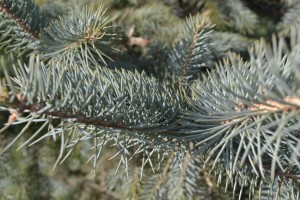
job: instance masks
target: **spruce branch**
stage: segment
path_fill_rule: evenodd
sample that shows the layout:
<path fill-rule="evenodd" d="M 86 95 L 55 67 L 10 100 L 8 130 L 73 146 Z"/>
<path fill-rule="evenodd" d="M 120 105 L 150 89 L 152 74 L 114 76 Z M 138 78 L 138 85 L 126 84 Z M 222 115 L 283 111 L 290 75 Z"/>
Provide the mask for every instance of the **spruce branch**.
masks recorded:
<path fill-rule="evenodd" d="M 240 174 L 245 174 L 243 179 L 246 185 L 257 178 L 274 180 L 278 177 L 297 180 L 297 176 L 291 175 L 300 173 L 299 156 L 299 128 L 300 100 L 299 91 L 300 81 L 298 54 L 299 56 L 299 46 L 295 45 L 287 55 L 283 54 L 286 44 L 282 38 L 278 42 L 273 38 L 272 49 L 262 41 L 250 51 L 250 62 L 245 62 L 238 56 L 233 54 L 214 70 L 208 73 L 208 77 L 202 75 L 202 81 L 194 84 L 195 98 L 191 99 L 191 104 L 195 109 L 186 113 L 186 119 L 190 120 L 189 127 L 185 139 L 189 141 L 197 141 L 195 154 L 206 154 L 206 164 L 218 169 L 220 165 L 227 173 L 230 180 L 234 180 L 234 176 L 241 177 Z"/>
<path fill-rule="evenodd" d="M 168 174 L 170 170 L 172 167 L 174 156 L 174 152 L 172 152 L 172 154 L 168 157 L 167 161 L 163 163 L 164 165 L 162 171 L 161 170 L 160 174 L 156 174 L 150 177 L 145 177 L 147 178 L 143 181 L 140 198 L 143 200 L 149 200 L 147 199 L 153 200 L 158 198 L 162 198 L 165 195 L 166 191 L 164 187 L 165 184 L 168 179 Z"/>
<path fill-rule="evenodd" d="M 286 36 L 289 35 L 291 29 L 297 29 L 298 31 L 300 24 L 300 19 L 299 15 L 300 11 L 300 3 L 294 5 L 290 8 L 288 10 L 284 15 L 282 18 L 281 22 L 277 25 L 277 29 L 281 32 L 280 33 Z"/>
<path fill-rule="evenodd" d="M 141 171 L 140 171 L 138 166 L 134 165 L 131 165 L 127 172 L 122 170 L 118 170 L 118 173 L 114 168 L 109 171 L 109 173 L 105 179 L 105 184 L 109 192 L 113 193 L 117 193 L 119 195 L 114 195 L 119 199 L 125 199 L 123 198 L 130 199 L 141 199 L 140 197 L 141 181 L 140 182 L 141 176 Z"/>
<path fill-rule="evenodd" d="M 31 123 L 40 122 L 48 124 L 51 131 L 46 134 L 39 136 L 41 130 L 35 133 L 24 144 L 33 144 L 44 138 L 51 136 L 55 138 L 60 134 L 62 143 L 61 148 L 62 153 L 68 144 L 63 142 L 65 133 L 67 135 L 71 132 L 79 132 L 83 135 L 74 139 L 74 145 L 85 138 L 91 138 L 101 136 L 105 144 L 110 140 L 115 140 L 116 144 L 127 154 L 126 145 L 122 142 L 118 144 L 117 134 L 126 134 L 124 137 L 129 149 L 133 144 L 140 144 L 141 150 L 136 152 L 146 153 L 146 149 L 150 147 L 161 151 L 159 147 L 173 148 L 172 144 L 176 145 L 173 140 L 177 134 L 177 114 L 180 108 L 180 100 L 173 91 L 157 83 L 154 78 L 149 78 L 143 73 L 112 70 L 104 68 L 97 68 L 93 71 L 87 66 L 66 66 L 62 63 L 53 63 L 48 67 L 32 56 L 28 66 L 21 65 L 14 70 L 16 75 L 12 80 L 16 83 L 10 85 L 10 90 L 15 92 L 14 100 L 9 103 L 17 110 L 19 114 L 26 112 L 32 113 L 26 118 L 20 118 L 12 124 L 27 123 L 23 130 L 16 139 L 21 136 Z M 55 125 L 56 120 L 60 121 L 59 126 Z M 101 146 L 99 140 L 96 146 Z M 13 143 L 3 150 L 4 152 Z"/>
<path fill-rule="evenodd" d="M 0 43 L 2 47 L 7 49 L 13 51 L 21 47 L 22 50 L 26 50 L 26 48 L 32 49 L 36 49 L 38 45 L 39 41 L 39 34 L 42 30 L 42 29 L 46 24 L 44 17 L 39 8 L 32 0 L 19 0 L 15 1 L 9 0 L 0 0 L 0 20 L 1 18 L 0 27 Z"/>
<path fill-rule="evenodd" d="M 207 64 L 212 59 L 210 43 L 210 36 L 212 32 L 212 26 L 204 19 L 198 15 L 187 19 L 185 28 L 182 35 L 180 39 L 171 52 L 169 58 L 168 63 L 170 67 L 169 71 L 173 71 L 174 75 L 180 80 L 184 82 L 191 79 L 195 79 L 201 70 L 207 67 L 212 67 Z"/>
<path fill-rule="evenodd" d="M 39 40 L 39 35 L 38 35 L 45 24 L 43 17 L 39 8 L 32 0 L 27 0 L 21 1 L 19 0 L 15 2 L 10 0 L 1 0 L 0 3 L 0 10 L 2 13 L 2 17 L 9 18 L 10 18 L 26 32 L 34 38 Z"/>
<path fill-rule="evenodd" d="M 235 28 L 240 32 L 246 34 L 246 33 L 251 34 L 253 33 L 255 28 L 258 23 L 258 19 L 257 15 L 253 12 L 246 6 L 244 5 L 243 1 L 239 0 L 225 0 L 227 1 L 221 0 L 217 0 L 217 4 L 220 12 L 222 14 L 225 19 L 229 19 Z"/>
<path fill-rule="evenodd" d="M 71 12 L 67 15 L 60 16 L 57 20 L 52 21 L 48 20 L 46 25 L 46 18 L 41 12 L 38 6 L 31 0 L 19 1 L 15 2 L 11 0 L 2 0 L 0 6 L 0 18 L 2 19 L 0 23 L 0 42 L 3 46 L 11 50 L 15 50 L 19 49 L 28 51 L 28 49 L 35 50 L 43 55 L 43 59 L 63 60 L 66 62 L 89 62 L 95 65 L 98 63 L 106 64 L 105 60 L 110 59 L 110 54 L 117 50 L 111 46 L 112 40 L 116 39 L 116 31 L 113 27 L 113 22 L 117 17 L 106 17 L 106 9 L 101 5 L 95 12 L 92 7 L 85 7 L 82 12 L 78 10 Z"/>
<path fill-rule="evenodd" d="M 168 175 L 168 181 L 166 185 L 167 185 L 168 189 L 168 195 L 167 193 L 168 199 L 192 199 L 194 195 L 195 197 L 196 192 L 201 191 L 202 188 L 199 183 L 200 167 L 200 163 L 198 158 L 196 157 L 191 157 L 191 155 L 187 153 L 184 157 L 183 161 L 181 163 L 177 163 L 177 166 L 174 166 L 170 171 Z"/>
<path fill-rule="evenodd" d="M 89 61 L 95 65 L 98 63 L 106 64 L 106 59 L 111 59 L 110 54 L 117 50 L 112 47 L 112 40 L 116 39 L 116 34 L 113 28 L 113 22 L 117 17 L 111 17 L 106 16 L 106 10 L 103 6 L 99 6 L 94 12 L 93 7 L 86 7 L 81 11 L 76 10 L 65 16 L 60 16 L 58 20 L 51 22 L 47 28 L 46 27 L 41 35 L 42 42 L 41 49 L 45 58 L 50 58 L 61 59 L 66 57 L 70 57 L 69 60 Z"/>
<path fill-rule="evenodd" d="M 153 42 L 156 36 L 163 41 L 169 36 L 168 44 L 172 43 L 177 32 L 177 26 L 166 26 L 161 35 L 158 30 L 174 18 L 156 15 L 159 11 L 154 4 L 139 7 L 135 16 L 124 16 L 123 24 L 132 26 L 132 22 L 137 22 L 135 35 L 152 39 L 143 41 L 148 50 L 141 58 L 124 51 L 123 59 L 112 64 L 111 54 L 115 51 L 113 42 L 117 37 L 117 32 L 114 28 L 115 17 L 106 17 L 106 9 L 102 6 L 95 11 L 87 7 L 80 11 L 74 11 L 49 23 L 48 27 L 40 24 L 44 19 L 36 6 L 31 13 L 28 9 L 31 1 L 0 0 L 0 29 L 0 43 L 9 49 L 29 47 L 31 54 L 26 64 L 21 61 L 14 68 L 14 75 L 10 76 L 7 69 L 10 65 L 4 66 L 6 79 L 6 83 L 0 82 L 0 109 L 11 113 L 7 124 L 1 129 L 0 133 L 12 125 L 19 125 L 23 126 L 16 137 L 0 150 L 0 155 L 17 142 L 23 135 L 30 134 L 18 148 L 34 145 L 44 139 L 51 137 L 59 142 L 60 147 L 55 166 L 66 160 L 74 150 L 84 143 L 91 153 L 90 159 L 93 163 L 93 171 L 103 153 L 109 148 L 110 159 L 119 158 L 119 162 L 107 179 L 111 179 L 102 191 L 111 193 L 114 198 L 147 199 L 192 199 L 199 195 L 208 197 L 203 191 L 211 191 L 214 186 L 218 184 L 232 190 L 241 200 L 244 196 L 264 198 L 299 198 L 300 163 L 299 158 L 300 98 L 299 27 L 290 20 L 296 16 L 298 4 L 294 4 L 284 18 L 289 34 L 287 38 L 274 38 L 270 47 L 264 40 L 255 44 L 244 57 L 227 51 L 243 52 L 251 42 L 238 34 L 212 33 L 212 26 L 199 15 L 188 18 L 183 32 L 174 48 L 161 48 L 162 44 Z M 216 0 L 223 14 L 229 14 L 224 18 L 233 20 L 235 29 L 247 34 L 252 33 L 258 22 L 256 15 L 240 0 L 232 0 L 226 1 Z M 147 73 L 159 76 L 159 81 L 143 72 L 147 65 L 151 66 Z M 214 174 L 217 184 L 210 180 L 206 172 Z M 143 172 L 157 172 L 161 173 L 148 176 Z M 138 39 L 132 34 L 128 34 L 129 39 Z M 32 125 L 41 125 L 30 132 Z M 181 86 L 185 86 L 177 88 L 180 92 L 173 89 L 174 85 Z M 130 65 L 130 71 L 125 70 L 125 65 Z M 218 65 L 215 61 L 225 57 Z M 206 180 L 201 179 L 201 174 L 206 175 Z M 119 174 L 120 168 L 126 169 Z M 136 45 L 142 42 L 130 42 Z M 204 1 L 198 1 L 202 6 Z M 37 20 L 32 19 L 36 14 Z M 149 35 L 144 34 L 150 30 Z M 296 2 L 288 0 L 284 2 Z M 162 8 L 169 11 L 167 7 Z"/>

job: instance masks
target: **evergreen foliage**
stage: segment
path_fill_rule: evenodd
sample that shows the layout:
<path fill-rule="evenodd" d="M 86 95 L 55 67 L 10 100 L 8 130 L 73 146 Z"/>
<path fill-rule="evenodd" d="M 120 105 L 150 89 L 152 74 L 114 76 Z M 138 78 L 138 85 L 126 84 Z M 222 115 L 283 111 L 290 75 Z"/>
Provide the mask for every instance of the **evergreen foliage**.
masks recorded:
<path fill-rule="evenodd" d="M 1 13 L 0 17 L 1 23 L 1 37 L 0 39 L 1 49 L 5 48 L 11 51 L 34 49 L 36 48 L 36 44 L 39 39 L 39 34 L 46 23 L 45 18 L 40 11 L 39 7 L 32 1 L 8 1 L 4 0 L 0 2 L 1 6 Z"/>
<path fill-rule="evenodd" d="M 251 33 L 253 32 L 255 27 L 258 22 L 258 19 L 255 13 L 251 11 L 248 7 L 246 7 L 242 1 L 238 0 L 227 0 L 229 1 L 217 0 L 217 5 L 221 14 L 225 19 L 227 18 L 228 23 L 231 23 L 233 27 L 242 33 L 244 32 Z"/>
<path fill-rule="evenodd" d="M 0 91 L 0 156 L 0 198 L 5 199 L 74 199 L 78 194 L 80 199 L 231 199 L 300 199 L 300 176 L 300 77 L 299 0 L 283 0 L 279 2 L 274 0 L 212 0 L 188 1 L 180 0 L 156 1 L 138 0 L 91 2 L 71 0 L 64 3 L 60 1 L 0 0 L 0 68 L 1 72 Z M 87 160 L 91 162 L 94 179 L 89 178 L 87 167 L 82 163 Z M 61 169 L 57 177 L 50 176 L 49 165 Z M 58 190 L 63 185 L 69 185 L 62 191 Z M 266 6 L 271 11 L 265 14 Z"/>

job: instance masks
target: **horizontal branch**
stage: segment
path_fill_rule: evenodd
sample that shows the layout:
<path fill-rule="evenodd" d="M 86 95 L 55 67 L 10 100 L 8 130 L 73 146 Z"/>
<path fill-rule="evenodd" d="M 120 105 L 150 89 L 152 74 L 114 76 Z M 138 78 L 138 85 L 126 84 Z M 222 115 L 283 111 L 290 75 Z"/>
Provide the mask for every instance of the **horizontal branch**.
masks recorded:
<path fill-rule="evenodd" d="M 14 120 L 18 119 L 14 116 L 19 116 L 24 113 L 27 112 L 32 112 L 37 113 L 40 115 L 44 114 L 53 117 L 55 117 L 62 120 L 65 119 L 73 119 L 73 121 L 79 123 L 87 125 L 92 125 L 98 127 L 117 129 L 139 133 L 149 130 L 147 131 L 151 130 L 146 127 L 141 129 L 134 128 L 125 124 L 126 123 L 118 122 L 108 122 L 104 120 L 98 119 L 93 119 L 90 117 L 85 116 L 80 113 L 76 113 L 76 114 L 59 111 L 51 111 L 51 108 L 47 108 L 47 107 L 39 103 L 32 104 L 28 105 L 24 99 L 24 98 L 19 97 L 10 102 L 8 101 L 7 96 L 1 96 L 0 94 L 0 108 L 3 107 L 12 109 L 11 113 L 14 117 L 13 118 Z M 171 132 L 167 130 L 159 133 L 163 133 L 167 134 Z"/>

